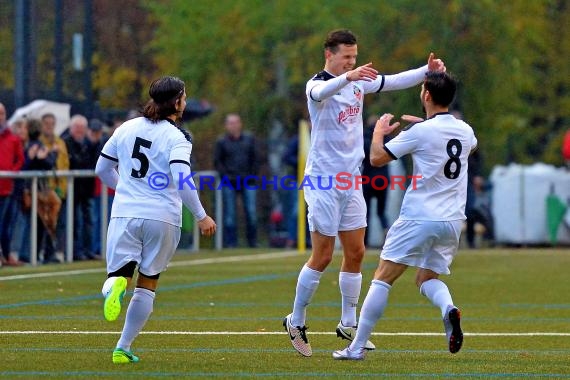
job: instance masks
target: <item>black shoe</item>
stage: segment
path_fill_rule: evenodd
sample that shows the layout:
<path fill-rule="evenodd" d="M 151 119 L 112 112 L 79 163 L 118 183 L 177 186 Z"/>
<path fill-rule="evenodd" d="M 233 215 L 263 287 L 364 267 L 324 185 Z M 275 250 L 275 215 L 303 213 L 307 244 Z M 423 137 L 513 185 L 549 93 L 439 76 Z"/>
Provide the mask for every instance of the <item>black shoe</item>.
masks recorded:
<path fill-rule="evenodd" d="M 461 314 L 459 309 L 452 305 L 449 305 L 447 311 L 446 315 L 443 320 L 445 330 L 448 343 L 449 351 L 452 353 L 457 353 L 461 349 L 463 341 L 463 334 L 462 330 L 460 326 L 460 322 Z"/>

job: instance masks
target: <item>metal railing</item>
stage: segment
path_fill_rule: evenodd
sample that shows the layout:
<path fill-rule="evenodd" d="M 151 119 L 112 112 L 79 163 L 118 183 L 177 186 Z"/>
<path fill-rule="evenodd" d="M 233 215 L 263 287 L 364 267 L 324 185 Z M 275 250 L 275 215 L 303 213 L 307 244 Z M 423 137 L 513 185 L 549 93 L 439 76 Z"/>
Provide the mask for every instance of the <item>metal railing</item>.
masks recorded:
<path fill-rule="evenodd" d="M 73 262 L 74 246 L 74 179 L 77 177 L 96 177 L 95 172 L 91 170 L 46 170 L 44 171 L 21 171 L 17 172 L 7 171 L 0 171 L 0 178 L 25 179 L 31 179 L 31 183 L 30 234 L 30 264 L 36 267 L 38 259 L 37 232 L 38 215 L 37 211 L 38 207 L 38 178 L 67 178 L 66 219 L 65 262 Z M 102 183 L 101 194 L 100 214 L 101 218 L 101 254 L 105 258 L 108 221 L 108 201 L 107 186 Z M 215 238 L 215 249 L 221 250 L 223 242 L 222 211 L 222 204 L 221 191 L 214 191 L 215 197 L 215 219 L 218 226 Z M 206 176 L 210 178 L 215 177 L 215 188 L 218 188 L 220 179 L 217 171 L 200 171 L 195 174 L 194 178 L 199 178 L 202 176 Z M 200 244 L 200 232 L 197 224 L 195 221 L 193 231 L 192 251 L 198 251 Z"/>

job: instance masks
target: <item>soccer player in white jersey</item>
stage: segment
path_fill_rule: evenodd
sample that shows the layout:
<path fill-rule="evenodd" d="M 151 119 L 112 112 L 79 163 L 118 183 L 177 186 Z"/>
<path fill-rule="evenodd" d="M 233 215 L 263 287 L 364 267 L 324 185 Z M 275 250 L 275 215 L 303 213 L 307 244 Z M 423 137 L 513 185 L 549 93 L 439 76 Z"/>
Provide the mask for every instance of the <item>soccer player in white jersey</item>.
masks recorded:
<path fill-rule="evenodd" d="M 199 199 L 191 176 L 190 157 L 192 147 L 190 135 L 176 124 L 179 120 L 186 105 L 185 83 L 176 77 L 162 77 L 152 82 L 149 92 L 151 98 L 144 107 L 143 116 L 124 122 L 114 133 L 103 148 L 95 170 L 97 174 L 106 185 L 116 190 L 108 230 L 107 253 L 107 269 L 108 277 L 101 290 L 105 297 L 104 316 L 109 321 L 116 321 L 121 311 L 121 301 L 138 265 L 138 275 L 135 289 L 127 310 L 123 330 L 112 356 L 113 364 L 138 362 L 139 358 L 131 352 L 131 345 L 143 328 L 151 314 L 160 273 L 166 269 L 179 244 L 182 208 L 182 203 L 191 210 L 203 235 L 210 236 L 215 233 L 216 225 L 212 218 L 207 215 Z"/>
<path fill-rule="evenodd" d="M 449 267 L 457 252 L 466 203 L 468 159 L 469 154 L 477 148 L 477 140 L 471 127 L 448 112 L 456 91 L 456 81 L 446 73 L 429 72 L 426 76 L 419 96 L 426 113 L 426 120 L 413 124 L 383 146 L 383 136 L 393 131 L 400 123 L 389 124 L 394 115 L 385 114 L 377 121 L 372 139 L 370 160 L 373 166 L 381 166 L 410 153 L 413 161 L 413 174 L 417 180 L 415 185 L 410 185 L 405 194 L 399 218 L 390 229 L 380 257 L 379 264 L 361 310 L 358 329 L 355 338 L 347 348 L 333 353 L 333 358 L 341 360 L 364 360 L 366 342 L 378 320 L 383 314 L 391 287 L 409 266 L 417 268 L 415 281 L 422 294 L 440 309 L 449 351 L 456 354 L 463 344 L 463 335 L 460 325 L 460 310 L 454 305 L 448 286 L 438 278 L 443 274 L 450 274 Z"/>
<path fill-rule="evenodd" d="M 428 70 L 445 71 L 444 63 L 430 54 L 426 66 L 392 75 L 379 75 L 370 62 L 354 69 L 357 56 L 357 39 L 350 30 L 336 30 L 329 33 L 324 44 L 325 65 L 323 70 L 307 82 L 306 93 L 311 123 L 311 143 L 305 171 L 313 186 L 304 186 L 305 199 L 308 205 L 308 220 L 312 243 L 312 254 L 299 273 L 292 313 L 285 317 L 283 324 L 289 335 L 293 347 L 303 356 L 312 356 L 312 350 L 306 335 L 306 309 L 317 289 L 322 274 L 332 259 L 337 234 L 343 247 L 343 259 L 339 275 L 339 284 L 342 300 L 341 317 L 336 330 L 338 336 L 344 339 L 353 340 L 357 325 L 356 311 L 362 282 L 361 265 L 365 251 L 364 236 L 366 225 L 366 206 L 360 186 L 352 186 L 348 189 L 339 189 L 335 178 L 339 172 L 349 173 L 352 177 L 360 175 L 359 168 L 364 157 L 363 140 L 363 106 L 364 94 L 410 88 L 421 83 Z M 331 189 L 325 190 L 316 184 L 329 182 L 333 182 Z M 372 342 L 367 342 L 366 349 L 374 349 Z"/>

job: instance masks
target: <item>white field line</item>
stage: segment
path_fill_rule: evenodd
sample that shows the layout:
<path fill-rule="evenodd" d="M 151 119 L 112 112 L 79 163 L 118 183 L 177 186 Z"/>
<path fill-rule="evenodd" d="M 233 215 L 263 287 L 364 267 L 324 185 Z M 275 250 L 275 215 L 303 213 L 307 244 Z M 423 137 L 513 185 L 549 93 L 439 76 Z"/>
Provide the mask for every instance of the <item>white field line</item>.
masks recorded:
<path fill-rule="evenodd" d="M 283 335 L 287 332 L 265 331 L 174 331 L 144 331 L 140 334 L 151 335 L 193 335 L 197 334 L 206 335 Z M 502 332 L 480 333 L 474 333 L 464 332 L 464 336 L 499 337 L 507 336 L 512 337 L 523 337 L 546 336 L 556 337 L 565 336 L 570 336 L 570 333 L 544 332 L 526 332 L 522 333 L 512 332 L 500 333 Z M 120 334 L 120 331 L 80 331 L 75 330 L 71 331 L 0 331 L 0 335 L 15 335 L 38 334 L 51 334 L 55 335 L 60 334 L 81 335 Z M 381 333 L 377 332 L 371 334 L 374 336 L 441 336 L 445 333 L 415 332 L 405 332 Z M 336 335 L 336 332 L 317 332 L 311 331 L 311 335 Z"/>
<path fill-rule="evenodd" d="M 170 262 L 169 267 L 193 266 L 219 263 L 236 262 L 259 260 L 266 260 L 276 258 L 295 256 L 301 254 L 297 251 L 278 251 L 280 252 L 264 253 L 251 255 L 235 256 L 222 257 L 207 259 L 202 259 L 179 261 Z M 32 273 L 19 275 L 1 276 L 0 281 L 18 280 L 27 279 L 33 279 L 49 277 L 54 277 L 62 275 L 68 276 L 85 274 L 90 273 L 94 273 L 105 272 L 105 267 L 97 268 L 78 270 L 65 270 L 52 272 Z"/>

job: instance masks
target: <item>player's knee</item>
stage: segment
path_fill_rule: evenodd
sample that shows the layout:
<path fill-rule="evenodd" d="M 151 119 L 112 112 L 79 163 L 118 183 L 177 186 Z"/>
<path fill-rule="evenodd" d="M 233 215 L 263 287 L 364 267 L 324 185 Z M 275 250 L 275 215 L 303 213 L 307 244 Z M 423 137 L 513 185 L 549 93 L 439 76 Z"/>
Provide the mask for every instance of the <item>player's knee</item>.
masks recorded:
<path fill-rule="evenodd" d="M 311 268 L 321 272 L 325 270 L 332 261 L 332 254 L 330 255 L 315 255 L 313 254 L 310 258 L 308 262 L 308 266 Z"/>
<path fill-rule="evenodd" d="M 118 270 L 114 272 L 112 272 L 108 274 L 108 278 L 113 277 L 121 277 L 132 278 L 134 274 L 134 273 L 137 263 L 136 261 L 130 261 L 130 262 L 126 264 Z"/>
<path fill-rule="evenodd" d="M 137 287 L 147 289 L 151 291 L 155 291 L 157 287 L 159 276 L 161 274 L 151 275 L 153 276 L 146 275 L 142 273 L 139 270 L 139 274 L 137 278 Z"/>
<path fill-rule="evenodd" d="M 360 265 L 362 262 L 364 258 L 365 252 L 365 247 L 363 244 L 362 247 L 356 247 L 352 249 L 349 251 L 345 251 L 344 256 L 346 261 L 351 264 L 356 265 Z"/>
<path fill-rule="evenodd" d="M 423 283 L 432 279 L 437 279 L 438 275 L 433 272 L 429 273 L 421 270 L 416 273 L 416 276 L 415 281 L 418 288 L 420 290 Z"/>

